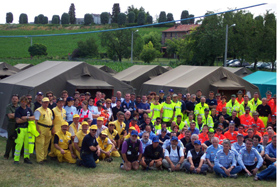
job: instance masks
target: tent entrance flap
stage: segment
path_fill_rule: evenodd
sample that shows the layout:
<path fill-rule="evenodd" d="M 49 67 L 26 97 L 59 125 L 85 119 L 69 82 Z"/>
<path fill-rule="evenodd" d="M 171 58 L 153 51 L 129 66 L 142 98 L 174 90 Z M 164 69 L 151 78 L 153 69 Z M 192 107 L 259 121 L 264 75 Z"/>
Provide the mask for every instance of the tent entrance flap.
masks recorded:
<path fill-rule="evenodd" d="M 245 87 L 236 82 L 233 81 L 226 78 L 224 78 L 220 80 L 215 82 L 210 85 L 211 89 L 218 90 L 244 90 L 245 88 Z"/>

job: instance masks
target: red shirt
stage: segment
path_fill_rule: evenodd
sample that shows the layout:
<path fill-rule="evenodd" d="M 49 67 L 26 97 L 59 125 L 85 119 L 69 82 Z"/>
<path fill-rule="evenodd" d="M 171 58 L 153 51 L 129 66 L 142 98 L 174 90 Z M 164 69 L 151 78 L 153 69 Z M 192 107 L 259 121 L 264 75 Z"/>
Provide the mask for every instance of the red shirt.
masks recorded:
<path fill-rule="evenodd" d="M 246 118 L 246 114 L 244 114 L 239 117 L 240 121 L 240 123 L 244 125 L 244 128 L 246 132 L 249 127 L 250 125 L 250 121 L 253 119 L 252 115 L 251 117 L 249 113 L 247 117 Z"/>
<path fill-rule="evenodd" d="M 100 101 L 96 99 L 98 98 L 95 98 L 94 101 L 94 106 L 97 106 L 97 101 Z"/>
<path fill-rule="evenodd" d="M 185 137 L 184 134 L 180 134 L 178 137 L 179 140 Z"/>
<path fill-rule="evenodd" d="M 250 121 L 249 126 L 250 129 L 252 126 L 252 124 L 257 124 L 258 130 L 257 128 L 258 132 L 260 132 L 263 136 L 265 129 L 265 127 L 263 122 L 259 117 L 256 122 L 253 117 Z"/>
<path fill-rule="evenodd" d="M 203 133 L 201 133 L 198 135 L 198 139 L 201 143 L 205 143 L 204 142 L 209 140 L 208 134 L 207 133 L 205 137 Z"/>
<path fill-rule="evenodd" d="M 218 135 L 218 134 L 213 135 L 218 138 L 219 138 L 219 144 L 222 144 L 223 141 L 226 137 L 222 134 Z"/>
<path fill-rule="evenodd" d="M 216 108 L 216 109 L 219 113 L 222 112 L 222 108 L 227 106 L 225 105 L 227 104 L 225 101 L 224 105 L 221 101 L 220 104 L 219 102 Z"/>
<path fill-rule="evenodd" d="M 229 129 L 228 131 L 224 133 L 224 136 L 228 139 L 230 140 L 231 144 L 237 142 L 237 136 L 238 132 L 237 131 L 233 131 L 233 133 L 230 133 Z"/>
<path fill-rule="evenodd" d="M 133 127 L 135 127 L 135 128 L 138 133 L 140 133 L 140 129 L 138 125 L 135 124 Z M 132 125 L 130 121 L 129 127 L 133 126 Z"/>
<path fill-rule="evenodd" d="M 103 122 L 104 126 L 106 124 L 109 118 L 109 114 L 107 113 L 108 114 L 104 113 L 104 112 L 102 109 L 100 116 L 101 117 L 102 117 L 104 121 Z"/>

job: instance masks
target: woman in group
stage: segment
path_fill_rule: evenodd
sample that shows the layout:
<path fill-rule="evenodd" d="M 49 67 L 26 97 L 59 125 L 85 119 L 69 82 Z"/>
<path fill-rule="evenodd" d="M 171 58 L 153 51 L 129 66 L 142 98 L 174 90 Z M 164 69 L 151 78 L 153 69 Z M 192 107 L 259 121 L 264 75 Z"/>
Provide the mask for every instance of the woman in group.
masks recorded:
<path fill-rule="evenodd" d="M 74 103 L 74 99 L 72 97 L 68 97 L 66 100 L 66 106 L 65 104 L 64 108 L 66 112 L 66 120 L 69 124 L 70 125 L 73 121 L 73 117 L 76 113 L 77 115 L 77 109 L 74 105 L 73 107 Z"/>
<path fill-rule="evenodd" d="M 88 109 L 88 102 L 85 100 L 84 100 L 81 105 L 82 107 L 78 114 L 79 114 L 80 118 L 79 123 L 80 121 L 80 123 L 84 121 L 85 118 L 89 118 L 92 123 L 92 121 L 93 119 L 91 111 Z"/>

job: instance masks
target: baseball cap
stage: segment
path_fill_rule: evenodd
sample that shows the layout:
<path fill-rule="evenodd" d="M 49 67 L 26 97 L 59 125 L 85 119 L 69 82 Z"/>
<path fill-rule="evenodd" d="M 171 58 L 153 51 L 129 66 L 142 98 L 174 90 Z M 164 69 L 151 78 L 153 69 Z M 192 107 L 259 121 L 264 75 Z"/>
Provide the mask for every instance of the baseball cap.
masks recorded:
<path fill-rule="evenodd" d="M 42 102 L 49 102 L 49 98 L 48 97 L 44 97 L 42 100 Z"/>
<path fill-rule="evenodd" d="M 80 92 L 79 91 L 75 91 L 74 94 L 80 94 Z"/>
<path fill-rule="evenodd" d="M 77 114 L 76 114 L 72 117 L 74 118 L 78 118 L 81 117 Z"/>
<path fill-rule="evenodd" d="M 245 110 L 250 110 L 250 107 L 246 106 L 248 107 L 245 107 Z"/>
<path fill-rule="evenodd" d="M 159 139 L 156 135 L 154 138 L 153 136 L 152 142 L 158 143 L 159 141 Z"/>
<path fill-rule="evenodd" d="M 69 125 L 67 121 L 63 121 L 65 122 L 62 122 L 61 126 L 68 126 Z"/>
<path fill-rule="evenodd" d="M 162 90 L 160 90 L 159 93 L 164 93 L 164 91 Z"/>
<path fill-rule="evenodd" d="M 205 108 L 204 111 L 209 111 L 209 108 Z"/>
<path fill-rule="evenodd" d="M 194 143 L 195 144 L 201 145 L 201 142 L 199 140 L 195 140 Z"/>
<path fill-rule="evenodd" d="M 133 117 L 132 120 L 136 121 L 139 120 L 135 117 Z"/>
<path fill-rule="evenodd" d="M 131 135 L 131 136 L 135 135 L 138 136 L 138 132 L 136 130 L 132 130 Z"/>
<path fill-rule="evenodd" d="M 272 92 L 268 90 L 266 93 L 266 95 L 272 95 Z"/>
<path fill-rule="evenodd" d="M 69 101 L 73 101 L 74 100 L 73 97 L 67 97 L 66 101 L 68 102 Z"/>
<path fill-rule="evenodd" d="M 252 115 L 255 116 L 253 115 L 258 115 L 260 114 L 256 111 L 254 111 Z"/>
<path fill-rule="evenodd" d="M 83 126 L 84 125 L 88 125 L 88 122 L 87 121 L 83 121 L 81 125 Z"/>
<path fill-rule="evenodd" d="M 176 93 L 171 96 L 173 97 L 177 97 L 178 95 Z"/>
<path fill-rule="evenodd" d="M 37 92 L 37 95 L 43 95 L 43 92 L 39 92 L 41 91 Z"/>
<path fill-rule="evenodd" d="M 176 140 L 174 141 L 178 141 L 178 137 L 174 136 L 171 138 L 171 141 Z"/>
<path fill-rule="evenodd" d="M 161 132 L 167 132 L 167 129 L 161 129 Z"/>
<path fill-rule="evenodd" d="M 86 92 L 85 95 L 87 95 L 91 96 L 91 93 L 90 92 Z"/>
<path fill-rule="evenodd" d="M 92 130 L 97 130 L 97 128 L 98 130 L 97 125 L 93 125 L 89 128 Z"/>
<path fill-rule="evenodd" d="M 99 106 L 103 106 L 101 101 L 97 101 L 96 106 L 97 104 L 97 108 Z"/>
<path fill-rule="evenodd" d="M 109 122 L 108 127 L 110 125 L 114 125 L 115 127 L 115 122 Z"/>
<path fill-rule="evenodd" d="M 219 127 L 215 129 L 217 130 L 215 131 L 220 130 L 222 131 L 223 129 Z"/>
<path fill-rule="evenodd" d="M 104 130 L 100 132 L 102 133 L 100 134 L 104 135 L 108 136 L 108 135 Z"/>
<path fill-rule="evenodd" d="M 57 99 L 57 102 L 62 101 L 63 101 L 65 100 L 61 97 Z"/>
<path fill-rule="evenodd" d="M 169 89 L 169 92 L 174 92 L 174 90 L 173 89 Z"/>
<path fill-rule="evenodd" d="M 136 130 L 135 127 L 131 126 L 130 128 L 129 126 L 129 130 Z"/>
<path fill-rule="evenodd" d="M 210 128 L 209 131 L 209 132 L 213 133 L 212 132 L 214 133 L 214 129 L 212 128 Z"/>
<path fill-rule="evenodd" d="M 243 94 L 242 90 L 240 90 L 236 93 L 238 94 L 242 94 L 241 95 Z"/>
<path fill-rule="evenodd" d="M 105 120 L 101 117 L 98 117 L 97 120 L 98 122 L 98 120 L 103 121 Z"/>
<path fill-rule="evenodd" d="M 244 137 L 244 135 L 240 133 L 239 134 L 238 132 L 237 137 L 240 136 Z"/>
<path fill-rule="evenodd" d="M 231 97 L 235 97 L 236 99 L 236 95 L 234 94 L 232 94 Z"/>

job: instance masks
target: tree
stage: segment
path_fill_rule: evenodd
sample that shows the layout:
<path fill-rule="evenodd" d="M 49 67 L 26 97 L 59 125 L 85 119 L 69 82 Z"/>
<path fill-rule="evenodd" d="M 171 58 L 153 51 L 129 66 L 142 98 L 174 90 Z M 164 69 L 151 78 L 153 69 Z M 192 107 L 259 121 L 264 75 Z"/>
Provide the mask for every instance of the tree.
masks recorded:
<path fill-rule="evenodd" d="M 78 47 L 79 48 L 75 49 L 79 51 L 76 51 L 77 53 L 75 57 L 94 57 L 98 56 L 98 44 L 97 46 L 96 42 L 94 38 L 90 38 L 85 41 L 80 41 L 77 43 Z M 75 58 L 73 56 L 71 57 Z M 73 55 L 73 53 L 71 54 Z"/>
<path fill-rule="evenodd" d="M 110 32 L 102 32 L 100 36 L 101 40 L 101 44 L 106 50 L 108 57 L 112 59 L 117 59 L 122 62 L 122 58 L 129 58 L 131 51 L 131 32 L 133 31 L 125 29 L 127 30 L 112 31 Z M 134 41 L 137 39 L 138 35 L 136 32 L 134 35 Z"/>
<path fill-rule="evenodd" d="M 161 11 L 159 17 L 159 22 L 158 20 L 159 23 L 164 22 L 166 22 L 166 15 L 165 11 Z"/>
<path fill-rule="evenodd" d="M 7 12 L 9 13 L 6 13 L 6 23 L 12 23 L 13 21 L 13 14 L 11 12 Z"/>
<path fill-rule="evenodd" d="M 173 21 L 174 20 L 173 15 L 172 13 L 168 13 L 167 16 L 167 21 Z"/>
<path fill-rule="evenodd" d="M 153 60 L 160 55 L 160 52 L 156 50 L 153 46 L 152 42 L 150 41 L 148 44 L 144 45 L 143 49 L 140 55 L 140 59 L 144 61 L 145 63 L 149 63 L 153 61 Z"/>
<path fill-rule="evenodd" d="M 138 58 L 139 60 L 140 56 L 141 51 L 142 52 L 144 44 L 144 42 L 143 38 L 139 35 L 135 33 L 134 32 L 134 37 L 136 34 L 136 39 L 133 40 L 133 57 Z"/>
<path fill-rule="evenodd" d="M 67 13 L 63 13 L 61 17 L 61 24 L 69 24 L 70 20 L 69 14 Z"/>
<path fill-rule="evenodd" d="M 69 13 L 70 24 L 75 24 L 76 22 L 75 10 L 75 6 L 74 3 L 71 3 L 69 10 L 69 11 L 68 15 Z"/>
<path fill-rule="evenodd" d="M 48 54 L 47 51 L 47 47 L 45 45 L 41 44 L 34 44 L 28 48 L 28 52 L 31 54 L 29 55 L 33 57 L 35 56 L 39 56 L 37 57 L 42 56 L 46 56 Z"/>
<path fill-rule="evenodd" d="M 188 20 L 189 22 L 189 24 L 194 24 L 195 20 L 196 19 L 192 19 Z M 190 13 L 189 18 L 194 18 L 194 16 L 195 15 L 191 14 Z"/>
<path fill-rule="evenodd" d="M 128 23 L 134 23 L 135 21 L 135 13 L 131 11 L 131 12 L 128 13 Z"/>
<path fill-rule="evenodd" d="M 43 21 L 42 25 L 43 24 L 48 24 L 48 17 L 44 16 Z"/>
<path fill-rule="evenodd" d="M 19 20 L 19 24 L 27 24 L 28 23 L 28 19 L 27 14 L 23 13 L 21 14 L 20 15 Z"/>
<path fill-rule="evenodd" d="M 148 24 L 152 24 L 153 22 L 153 17 L 151 16 L 147 16 L 146 24 L 147 23 Z"/>
<path fill-rule="evenodd" d="M 101 24 L 108 24 L 109 22 L 109 13 L 107 12 L 102 12 L 101 15 Z"/>
<path fill-rule="evenodd" d="M 120 12 L 120 10 L 119 3 L 115 3 L 113 6 L 112 11 L 112 23 L 118 23 L 118 15 Z"/>
<path fill-rule="evenodd" d="M 38 16 L 35 16 L 34 20 L 34 24 L 39 24 L 39 21 Z"/>
<path fill-rule="evenodd" d="M 89 25 L 93 23 L 93 16 L 92 15 L 87 13 L 87 14 L 84 15 L 84 23 L 85 25 Z"/>
<path fill-rule="evenodd" d="M 126 23 L 126 15 L 123 13 L 119 13 L 118 16 L 118 22 L 117 22 L 119 26 L 127 24 Z"/>
<path fill-rule="evenodd" d="M 181 19 L 184 19 L 189 18 L 189 12 L 187 10 L 183 10 L 181 14 Z M 189 20 L 184 20 L 180 22 L 182 23 L 180 24 L 189 24 Z"/>
<path fill-rule="evenodd" d="M 143 38 L 145 44 L 147 44 L 151 41 L 152 42 L 155 49 L 160 50 L 161 48 L 161 34 L 160 34 L 156 32 L 151 32 L 149 33 L 144 35 Z"/>
<path fill-rule="evenodd" d="M 145 23 L 145 13 L 143 12 L 139 12 L 138 15 L 138 19 L 136 20 L 138 20 L 137 24 L 140 25 L 144 25 Z"/>
<path fill-rule="evenodd" d="M 59 15 L 53 15 L 52 20 L 52 24 L 60 24 L 60 19 Z"/>
<path fill-rule="evenodd" d="M 127 13 L 132 12 L 134 12 L 135 16 L 135 18 L 134 23 L 138 23 L 138 15 L 140 12 L 144 12 L 145 14 L 145 19 L 148 15 L 148 13 L 149 12 L 145 13 L 145 9 L 141 6 L 139 9 L 134 7 L 133 5 L 129 6 L 128 5 Z"/>
<path fill-rule="evenodd" d="M 44 15 L 43 14 L 39 14 L 38 17 L 38 24 L 43 24 Z"/>

